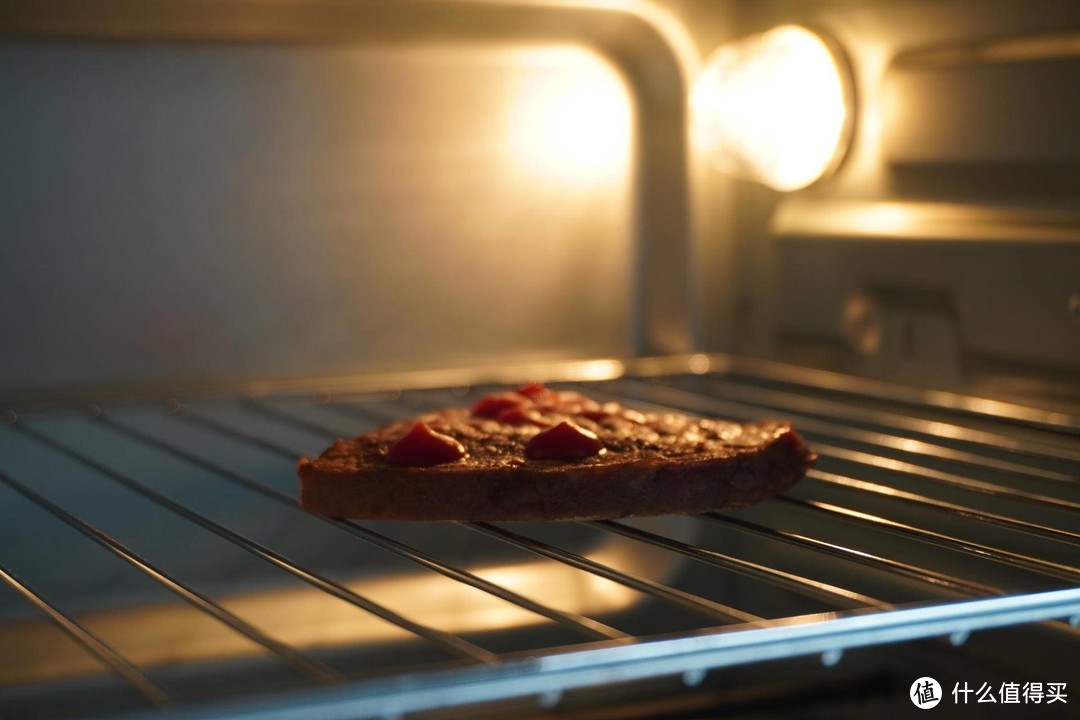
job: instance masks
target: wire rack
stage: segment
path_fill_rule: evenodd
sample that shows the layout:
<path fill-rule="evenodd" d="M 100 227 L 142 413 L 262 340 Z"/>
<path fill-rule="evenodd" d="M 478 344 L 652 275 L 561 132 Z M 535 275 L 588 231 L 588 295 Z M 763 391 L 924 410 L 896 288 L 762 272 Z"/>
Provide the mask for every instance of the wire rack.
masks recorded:
<path fill-rule="evenodd" d="M 930 393 L 835 375 L 761 366 L 756 374 L 742 370 L 633 376 L 567 385 L 644 410 L 677 410 L 744 420 L 779 417 L 791 419 L 822 457 L 807 479 L 786 494 L 748 510 L 678 518 L 539 524 L 353 522 L 312 515 L 296 507 L 294 463 L 331 442 L 425 409 L 466 403 L 495 386 L 483 385 L 372 392 L 279 393 L 95 406 L 89 412 L 55 409 L 9 415 L 0 438 L 0 625 L 0 708 L 36 716 L 79 717 L 126 712 L 146 717 L 385 717 L 520 697 L 554 708 L 569 690 L 664 676 L 697 686 L 711 670 L 809 655 L 832 667 L 850 650 L 935 637 L 959 648 L 977 631 L 1025 624 L 1039 653 L 1075 654 L 1080 622 L 1080 477 L 1080 424 L 1074 415 L 946 393 Z"/>

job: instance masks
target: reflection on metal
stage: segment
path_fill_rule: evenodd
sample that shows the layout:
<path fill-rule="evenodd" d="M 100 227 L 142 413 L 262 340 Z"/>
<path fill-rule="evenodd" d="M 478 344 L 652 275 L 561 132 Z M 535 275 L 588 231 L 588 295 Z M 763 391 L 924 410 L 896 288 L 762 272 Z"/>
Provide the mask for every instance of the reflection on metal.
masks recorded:
<path fill-rule="evenodd" d="M 852 123 L 852 106 L 847 71 L 840 58 L 821 37 L 800 26 L 787 25 L 719 48 L 707 62 L 695 83 L 691 100 L 694 140 L 719 169 L 785 191 L 796 190 L 815 182 L 837 163 L 845 151 Z"/>
<path fill-rule="evenodd" d="M 244 593 L 219 599 L 219 604 L 254 627 L 273 628 L 275 639 L 295 648 L 302 649 L 404 643 L 415 639 L 409 632 L 311 588 Z M 258 655 L 261 649 L 239 634 L 218 631 L 202 616 L 181 605 L 140 607 L 85 614 L 79 620 L 85 627 L 123 651 L 125 658 L 139 667 L 154 667 L 166 664 L 205 662 Z M 442 578 L 414 574 L 402 577 L 359 580 L 343 584 L 352 591 L 377 600 L 408 617 L 422 618 L 426 624 L 457 635 L 504 630 L 542 624 L 546 619 L 462 584 L 441 582 Z M 636 591 L 559 563 L 526 562 L 470 568 L 472 573 L 528 597 L 534 597 L 566 611 L 589 615 L 601 615 L 625 609 L 642 597 Z M 51 642 L 52 625 L 45 621 L 0 625 L 0 652 L 5 657 L 20 657 L 21 663 L 0 663 L 0 686 L 97 674 L 102 671 L 101 662 L 74 645 L 61 646 Z M 30 648 L 49 646 L 49 654 L 27 653 Z M 613 560 L 608 549 L 601 560 Z"/>
<path fill-rule="evenodd" d="M 1026 62 L 1080 57 L 1080 33 L 1055 33 L 1049 34 L 1015 37 L 964 46 L 911 51 L 901 54 L 896 61 L 898 65 L 911 66 L 951 66 L 983 63 Z"/>
<path fill-rule="evenodd" d="M 801 200 L 793 198 L 779 206 L 771 224 L 771 233 L 786 236 L 865 237 L 883 237 L 916 240 L 1074 242 L 1080 239 L 1080 217 L 1030 210 L 1005 209 L 955 203 L 863 201 L 859 200 Z"/>

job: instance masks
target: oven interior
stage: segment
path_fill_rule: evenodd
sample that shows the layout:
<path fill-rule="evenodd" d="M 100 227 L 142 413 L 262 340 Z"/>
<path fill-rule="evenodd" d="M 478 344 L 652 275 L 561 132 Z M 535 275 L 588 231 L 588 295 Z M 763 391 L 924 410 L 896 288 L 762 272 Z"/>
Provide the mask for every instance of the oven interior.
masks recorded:
<path fill-rule="evenodd" d="M 519 0 L 104 2 L 92 13 L 69 1 L 10 2 L 0 14 L 0 215 L 6 219 L 0 267 L 0 411 L 0 717 L 198 718 L 522 717 L 621 718 L 906 716 L 912 681 L 930 675 L 945 687 L 944 714 L 954 684 L 1076 683 L 1080 518 L 1080 259 L 1077 12 L 1070 2 L 548 2 Z M 817 466 L 791 492 L 744 511 L 583 523 L 420 523 L 332 521 L 297 508 L 295 464 L 338 438 L 534 379 L 646 410 L 669 409 L 743 420 L 788 417 L 821 455 Z M 849 138 L 826 177 L 788 193 L 720 174 L 694 140 L 689 99 L 713 49 L 788 23 L 826 35 L 847 67 Z M 1057 718 L 1062 703 L 1024 709 Z"/>

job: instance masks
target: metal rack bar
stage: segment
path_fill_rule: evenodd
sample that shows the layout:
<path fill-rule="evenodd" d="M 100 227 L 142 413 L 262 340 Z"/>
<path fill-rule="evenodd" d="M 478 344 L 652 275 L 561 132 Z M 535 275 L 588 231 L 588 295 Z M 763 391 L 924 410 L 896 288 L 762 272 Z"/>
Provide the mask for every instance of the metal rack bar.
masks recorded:
<path fill-rule="evenodd" d="M 725 356 L 716 356 L 721 366 L 720 373 L 730 372 L 747 377 L 805 387 L 818 388 L 847 395 L 868 396 L 881 400 L 996 419 L 1006 418 L 1010 421 L 1049 428 L 1060 431 L 1080 432 L 1080 416 L 1058 411 L 1049 411 L 1013 402 L 972 396 L 950 391 L 916 387 L 878 379 L 856 376 L 757 359 L 747 360 Z"/>
<path fill-rule="evenodd" d="M 946 588 L 950 591 L 969 598 L 1003 596 L 1009 594 L 1005 589 L 962 579 L 926 568 L 917 566 L 798 534 L 774 529 L 740 518 L 710 512 L 698 516 L 710 521 L 731 526 L 762 537 L 809 549 L 867 566 L 906 576 L 933 586 Z M 1043 621 L 1052 630 L 1068 633 L 1075 637 L 1080 637 L 1080 630 L 1068 624 L 1053 620 Z"/>
<path fill-rule="evenodd" d="M 1080 510 L 1080 503 L 1014 489 L 951 473 L 947 473 L 887 457 L 815 442 L 815 449 L 821 456 L 894 471 L 913 476 L 936 483 L 975 492 L 1071 511 Z M 700 406 L 703 399 L 710 411 L 724 412 L 722 403 L 688 393 L 683 393 L 683 401 L 675 400 L 672 406 L 659 405 L 645 401 L 637 401 L 644 404 L 651 404 L 658 409 L 669 410 L 674 408 Z M 737 417 L 751 417 L 744 408 L 733 414 Z M 608 392 L 610 397 L 620 397 Z"/>
<path fill-rule="evenodd" d="M 592 639 L 628 639 L 629 635 L 607 625 L 581 615 L 560 610 L 530 599 L 461 568 L 443 562 L 417 549 L 354 522 L 329 518 L 296 505 L 293 497 L 185 450 L 119 422 L 104 414 L 99 414 L 96 419 L 117 432 L 203 468 L 227 480 L 332 526 L 414 563 L 565 625 Z"/>
<path fill-rule="evenodd" d="M 352 522 L 340 521 L 343 529 L 395 554 L 441 573 L 450 578 L 481 590 L 565 625 L 595 640 L 622 640 L 633 639 L 631 635 L 588 617 L 560 610 L 527 598 L 465 570 L 442 562 L 429 555 L 386 536 Z"/>
<path fill-rule="evenodd" d="M 0 481 L 58 519 L 145 574 L 182 598 L 188 603 L 271 652 L 312 682 L 321 684 L 340 681 L 345 678 L 338 672 L 291 647 L 272 638 L 196 590 L 151 563 L 137 553 L 84 520 L 75 516 L 17 480 L 0 471 Z"/>
<path fill-rule="evenodd" d="M 1073 511 L 1080 511 L 1080 503 L 1015 489 L 921 466 L 873 454 L 817 443 L 814 448 L 823 456 L 869 466 L 890 470 L 935 483 L 991 496 L 1040 505 L 1060 510 Z"/>
<path fill-rule="evenodd" d="M 929 508 L 1030 534 L 1076 545 L 1080 543 L 1080 533 L 1073 532 L 983 511 L 957 504 L 938 500 L 878 484 L 812 469 L 807 472 L 806 477 L 817 482 L 873 494 L 921 507 Z"/>
<path fill-rule="evenodd" d="M 1001 595 L 1006 594 L 1003 589 L 962 579 L 926 568 L 917 566 L 828 542 L 796 533 L 771 528 L 742 518 L 708 512 L 698 516 L 709 521 L 733 527 L 761 537 L 820 552 L 864 565 L 903 575 L 940 588 L 946 588 L 952 592 L 971 597 Z"/>
<path fill-rule="evenodd" d="M 413 621 L 375 602 L 324 576 L 302 567 L 272 550 L 180 504 L 137 481 L 89 457 L 42 432 L 29 427 L 24 423 L 18 423 L 13 427 L 44 444 L 99 472 L 132 491 L 192 522 L 246 551 L 333 596 L 345 601 L 432 643 L 454 656 L 490 664 L 498 664 L 497 656 L 455 635 Z"/>
<path fill-rule="evenodd" d="M 0 563 L 0 579 L 47 616 L 58 628 L 130 685 L 152 704 L 162 706 L 167 705 L 173 700 L 165 691 L 151 680 L 137 667 L 71 617 L 52 604 L 4 565 Z"/>
<path fill-rule="evenodd" d="M 336 429 L 310 420 L 306 418 L 300 418 L 265 404 L 254 398 L 248 398 L 243 401 L 243 407 L 251 412 L 299 427 L 320 435 L 336 438 L 341 436 L 341 432 Z"/>
<path fill-rule="evenodd" d="M 967 554 L 997 561 L 1007 565 L 1020 566 L 1037 573 L 1073 583 L 1080 581 L 1080 569 L 1042 560 L 916 527 L 867 513 L 824 502 L 798 499 L 783 495 L 775 497 L 775 501 L 840 517 L 939 546 L 961 551 Z"/>
<path fill-rule="evenodd" d="M 189 409 L 182 405 L 176 407 L 174 414 L 183 420 L 231 438 L 242 441 L 294 462 L 303 453 L 288 449 L 254 434 L 248 433 Z"/>
<path fill-rule="evenodd" d="M 850 590 L 788 573 L 685 543 L 615 521 L 601 520 L 589 522 L 593 526 L 649 544 L 667 549 L 697 560 L 733 571 L 805 595 L 816 597 L 833 605 L 839 600 L 843 605 L 855 607 L 870 607 L 885 609 L 893 607 L 890 603 Z"/>
<path fill-rule="evenodd" d="M 890 428 L 910 431 L 929 436 L 938 436 L 979 445 L 1002 448 L 1020 454 L 1070 460 L 1080 460 L 1080 452 L 1038 441 L 1020 441 L 1010 436 L 946 422 L 913 417 L 892 412 L 854 406 L 848 403 L 775 390 L 755 387 L 751 390 L 719 378 L 711 377 L 706 380 L 711 387 L 722 390 L 725 394 L 737 399 L 753 398 L 770 401 L 776 407 L 787 408 Z"/>
<path fill-rule="evenodd" d="M 729 556 L 618 522 L 598 521 L 587 525 L 765 582 L 772 586 L 837 605 L 877 611 L 868 613 L 829 613 L 809 618 L 768 621 L 667 584 L 661 584 L 497 525 L 474 523 L 461 525 L 532 553 L 618 583 L 665 603 L 734 625 L 669 640 L 623 643 L 627 634 L 583 616 L 554 610 L 437 557 L 351 521 L 331 519 L 303 510 L 309 516 L 422 567 L 553 620 L 589 639 L 617 640 L 568 652 L 545 649 L 538 659 L 518 665 L 516 655 L 496 656 L 458 637 L 412 622 L 156 491 L 131 474 L 111 467 L 111 458 L 38 424 L 18 421 L 14 429 L 121 484 L 128 489 L 329 594 L 375 614 L 458 657 L 480 663 L 455 667 L 452 680 L 429 672 L 396 677 L 391 684 L 355 683 L 304 695 L 304 708 L 312 708 L 312 698 L 328 699 L 327 714 L 363 706 L 377 712 L 435 707 L 543 692 L 667 672 L 694 672 L 723 665 L 822 652 L 835 659 L 844 648 L 925 637 L 960 635 L 975 629 L 1022 622 L 1042 622 L 1067 614 L 1080 627 L 1080 596 L 1075 593 L 1009 596 L 1008 573 L 984 583 L 962 577 L 975 563 L 939 571 L 932 558 L 910 562 L 859 550 L 857 541 L 828 541 L 785 529 L 778 521 L 758 523 L 735 516 L 708 512 L 699 519 L 758 537 L 757 549 L 775 542 L 837 558 L 829 567 L 862 566 L 925 585 L 937 605 L 909 610 L 857 592 Z M 1076 486 L 1064 463 L 1039 468 L 1016 462 L 905 437 L 878 433 L 809 417 L 797 422 L 798 429 L 838 439 L 817 446 L 828 457 L 858 465 L 851 477 L 813 470 L 808 475 L 821 494 L 828 486 L 852 491 L 861 498 L 884 497 L 931 512 L 988 523 L 1055 542 L 1080 545 L 1080 533 L 1050 512 L 1034 522 L 978 509 L 977 496 L 966 505 L 889 487 L 888 482 L 906 486 L 897 472 L 945 485 L 1074 514 L 1080 503 L 999 485 L 921 466 L 918 459 L 951 470 L 951 463 Z M 301 453 L 287 446 L 308 442 L 308 435 L 340 437 L 333 415 L 306 414 L 296 406 L 248 398 L 239 403 L 245 414 L 215 416 L 177 406 L 177 420 L 255 447 L 292 464 Z M 775 502 L 831 515 L 837 524 L 849 522 L 1070 583 L 1080 581 L 1080 567 L 1007 551 L 839 505 L 781 495 Z M 96 416 L 103 429 L 167 454 L 295 510 L 295 497 L 263 483 L 244 465 L 221 459 L 197 442 L 206 432 L 175 441 L 164 430 L 146 429 L 122 414 Z M 170 577 L 126 546 L 19 482 L 0 473 L 0 481 L 201 609 L 242 633 L 213 601 Z M 327 404 L 329 411 L 366 420 L 390 419 L 397 407 Z M 48 604 L 0 565 L 0 579 L 34 602 L 71 637 L 80 637 L 49 612 Z M 687 393 L 696 407 L 738 407 L 752 417 L 750 406 Z M 653 398 L 677 398 L 666 405 L 679 406 L 682 390 L 642 385 Z M 399 407 L 421 409 L 433 395 L 405 395 Z M 287 707 L 261 698 L 267 719 Z M 1073 639 L 1080 630 L 1052 620 L 1047 629 L 1068 631 Z M 878 477 L 868 467 L 890 469 L 880 484 L 859 477 Z M 878 447 L 896 457 L 910 457 L 911 463 L 873 454 Z M 603 387 L 602 393 L 633 382 L 627 379 Z M 941 604 L 948 597 L 970 598 L 963 603 Z M 80 645 L 121 674 L 82 640 Z M 288 423 L 296 438 L 274 423 Z M 633 393 L 615 397 L 629 402 Z"/>
<path fill-rule="evenodd" d="M 694 641 L 709 638 L 709 643 L 693 646 L 703 650 L 715 638 L 724 651 L 703 664 L 697 654 L 680 645 L 678 653 L 653 655 L 654 642 L 626 644 L 616 642 L 568 653 L 543 655 L 538 664 L 525 668 L 516 686 L 507 696 L 519 696 L 528 692 L 556 691 L 575 686 L 586 673 L 598 680 L 603 674 L 594 660 L 609 650 L 629 649 L 634 651 L 627 655 L 611 654 L 618 668 L 613 671 L 621 678 L 626 668 L 637 667 L 638 659 L 653 658 L 662 665 L 681 666 L 690 663 L 685 671 L 722 666 L 726 662 L 748 662 L 774 657 L 790 657 L 812 647 L 811 652 L 828 652 L 834 658 L 842 648 L 919 637 L 942 636 L 1003 623 L 1007 620 L 1014 622 L 1044 621 L 1053 616 L 1049 605 L 985 605 L 992 617 L 984 617 L 981 610 L 976 620 L 967 610 L 985 601 L 972 600 L 956 605 L 934 605 L 931 612 L 917 616 L 928 620 L 916 630 L 893 624 L 892 617 L 909 613 L 874 597 L 736 558 L 617 522 L 599 521 L 587 524 L 601 531 L 614 533 L 756 579 L 801 595 L 822 599 L 839 607 L 858 607 L 887 612 L 840 614 L 841 619 L 803 624 L 789 620 L 769 621 L 682 590 L 631 574 L 505 528 L 485 523 L 461 524 L 465 528 L 484 533 L 500 541 L 626 586 L 664 602 L 727 623 L 751 623 L 755 625 L 733 625 L 716 634 L 695 635 Z M 1043 481 L 1071 484 L 1075 482 L 1068 474 L 1056 471 L 1067 467 L 1062 465 L 1053 470 L 1033 467 L 990 457 L 980 460 L 977 454 L 899 436 L 890 436 L 807 418 L 811 424 L 799 421 L 799 429 L 838 438 L 838 445 L 817 446 L 829 456 L 865 467 L 880 467 L 928 479 L 921 472 L 937 473 L 941 485 L 958 478 L 968 490 L 967 480 L 977 484 L 976 492 L 1007 497 L 1060 511 L 1073 512 L 1080 504 L 1034 493 L 1025 493 L 917 465 L 919 455 L 930 455 L 942 460 L 1000 472 L 1012 472 Z M 864 566 L 924 584 L 935 591 L 926 596 L 941 598 L 953 596 L 972 598 L 1003 595 L 1012 591 L 936 570 L 929 560 L 922 566 L 860 550 L 852 543 L 827 541 L 786 530 L 775 522 L 773 527 L 726 515 L 706 513 L 700 521 L 726 525 L 770 542 L 781 543 L 837 558 L 837 568 L 841 561 Z M 286 446 L 301 443 L 309 431 L 317 437 L 341 436 L 333 417 L 304 416 L 301 409 L 250 398 L 241 400 L 240 406 L 244 411 L 273 421 L 258 423 L 256 417 L 244 415 L 216 417 L 176 405 L 177 419 L 208 431 L 264 450 L 292 464 L 302 452 Z M 122 485 L 266 561 L 340 599 L 357 604 L 348 594 L 364 599 L 348 589 L 307 570 L 302 566 L 159 493 L 135 478 L 109 466 L 109 459 L 95 460 L 93 450 L 80 450 L 42 428 L 19 421 L 16 429 L 118 482 Z M 587 639 L 622 640 L 629 638 L 625 633 L 580 615 L 565 613 L 528 599 L 457 566 L 354 522 L 328 518 L 303 510 L 308 515 L 417 565 L 546 617 L 579 632 Z M 1080 580 L 1080 569 L 1067 564 L 1051 562 L 968 541 L 829 503 L 782 496 L 775 501 L 826 513 L 845 521 L 854 522 L 940 547 L 1071 582 Z M 145 430 L 129 417 L 98 414 L 95 421 L 107 429 L 210 472 L 215 476 L 293 509 L 297 509 L 292 495 L 260 482 L 257 475 L 243 472 L 246 466 L 212 460 L 214 454 L 202 450 L 196 434 L 182 442 L 173 441 L 167 433 Z M 931 511 L 993 524 L 1054 541 L 1080 545 L 1080 535 L 1070 529 L 1054 527 L 997 514 L 860 479 L 814 470 L 808 476 L 813 482 L 878 497 L 890 497 L 900 502 Z M 441 637 L 438 630 L 426 628 L 435 638 L 416 633 L 455 656 L 499 666 L 497 670 L 480 665 L 455 668 L 453 683 L 439 688 L 431 697 L 431 707 L 452 705 L 448 697 L 459 691 L 487 694 L 499 679 L 513 677 L 518 670 L 514 656 L 497 657 L 456 636 Z M 66 517 L 52 513 L 151 576 L 163 573 L 133 551 L 73 515 Z M 407 684 L 384 691 L 364 691 L 364 703 L 376 696 L 394 699 L 389 707 L 420 707 L 428 696 Z M 390 419 L 391 406 L 378 406 L 327 404 L 329 410 L 345 416 L 367 420 Z M 848 442 L 912 453 L 914 463 L 906 463 L 845 447 Z M 355 710 L 357 683 L 342 687 L 350 691 L 337 696 L 335 690 L 308 697 L 340 697 Z M 1066 603 L 1074 624 L 1080 624 L 1080 607 L 1076 596 L 1069 595 Z M 401 409 L 411 402 L 418 412 L 422 410 L 422 400 L 432 401 L 430 396 L 419 394 L 402 398 Z M 715 407 L 726 402 L 710 397 L 692 396 L 699 407 Z M 643 385 L 653 390 L 653 397 L 670 397 L 684 391 Z M 273 423 L 285 423 L 296 429 L 295 439 Z M 758 633 L 778 631 L 763 645 L 757 641 Z M 1051 622 L 1052 629 L 1069 631 L 1075 635 L 1077 630 L 1057 622 Z M 469 690 L 465 677 L 484 678 Z M 556 665 L 565 672 L 557 676 L 546 672 Z M 657 664 L 649 661 L 651 671 L 641 677 L 655 676 Z M 857 622 L 850 627 L 854 635 L 845 635 L 848 620 Z M 456 640 L 464 644 L 453 649 L 444 646 Z M 815 638 L 803 643 L 804 631 Z M 378 611 L 361 605 L 365 609 L 385 619 Z M 1011 601 L 1016 598 L 996 597 L 996 601 Z M 37 504 L 51 513 L 50 505 Z M 876 437 L 885 437 L 885 442 L 874 442 Z M 190 597 L 184 597 L 193 604 L 202 607 Z M 281 706 L 275 706 L 272 712 L 281 712 Z M 629 402 L 629 396 L 615 396 Z M 407 631 L 411 629 L 389 619 Z M 673 643 L 691 639 L 679 637 Z M 33 495 L 23 495 L 36 503 Z M 1015 498 L 1014 493 L 1030 496 Z M 545 664 L 549 658 L 555 665 Z M 382 608 L 387 614 L 395 611 Z"/>
<path fill-rule="evenodd" d="M 461 525 L 520 548 L 588 572 L 714 619 L 729 623 L 734 622 L 740 623 L 761 622 L 762 618 L 641 577 L 620 571 L 579 555 L 485 522 L 469 522 Z"/>

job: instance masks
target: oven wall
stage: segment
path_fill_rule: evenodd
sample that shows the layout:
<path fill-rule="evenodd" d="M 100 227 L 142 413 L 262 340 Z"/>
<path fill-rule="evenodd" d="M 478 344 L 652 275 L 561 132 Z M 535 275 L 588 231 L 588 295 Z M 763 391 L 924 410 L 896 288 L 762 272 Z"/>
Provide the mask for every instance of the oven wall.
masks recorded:
<path fill-rule="evenodd" d="M 457 46 L 442 44 L 404 47 L 175 45 L 162 47 L 9 42 L 0 45 L 0 157 L 0 212 L 5 226 L 0 281 L 1 387 L 336 374 L 376 368 L 416 368 L 530 357 L 594 356 L 627 353 L 632 253 L 632 167 L 633 101 L 621 73 L 596 53 L 572 46 Z"/>
<path fill-rule="evenodd" d="M 0 268 L 0 397 L 29 396 L 44 390 L 299 377 L 688 350 L 686 273 L 689 242 L 684 102 L 691 50 L 676 48 L 652 14 L 601 8 L 537 7 L 510 2 L 354 3 L 306 8 L 272 4 L 221 3 L 191 6 L 189 14 L 150 12 L 150 5 L 108 3 L 92 18 L 63 3 L 21 4 L 0 22 L 0 157 L 0 211 L 5 223 Z"/>

